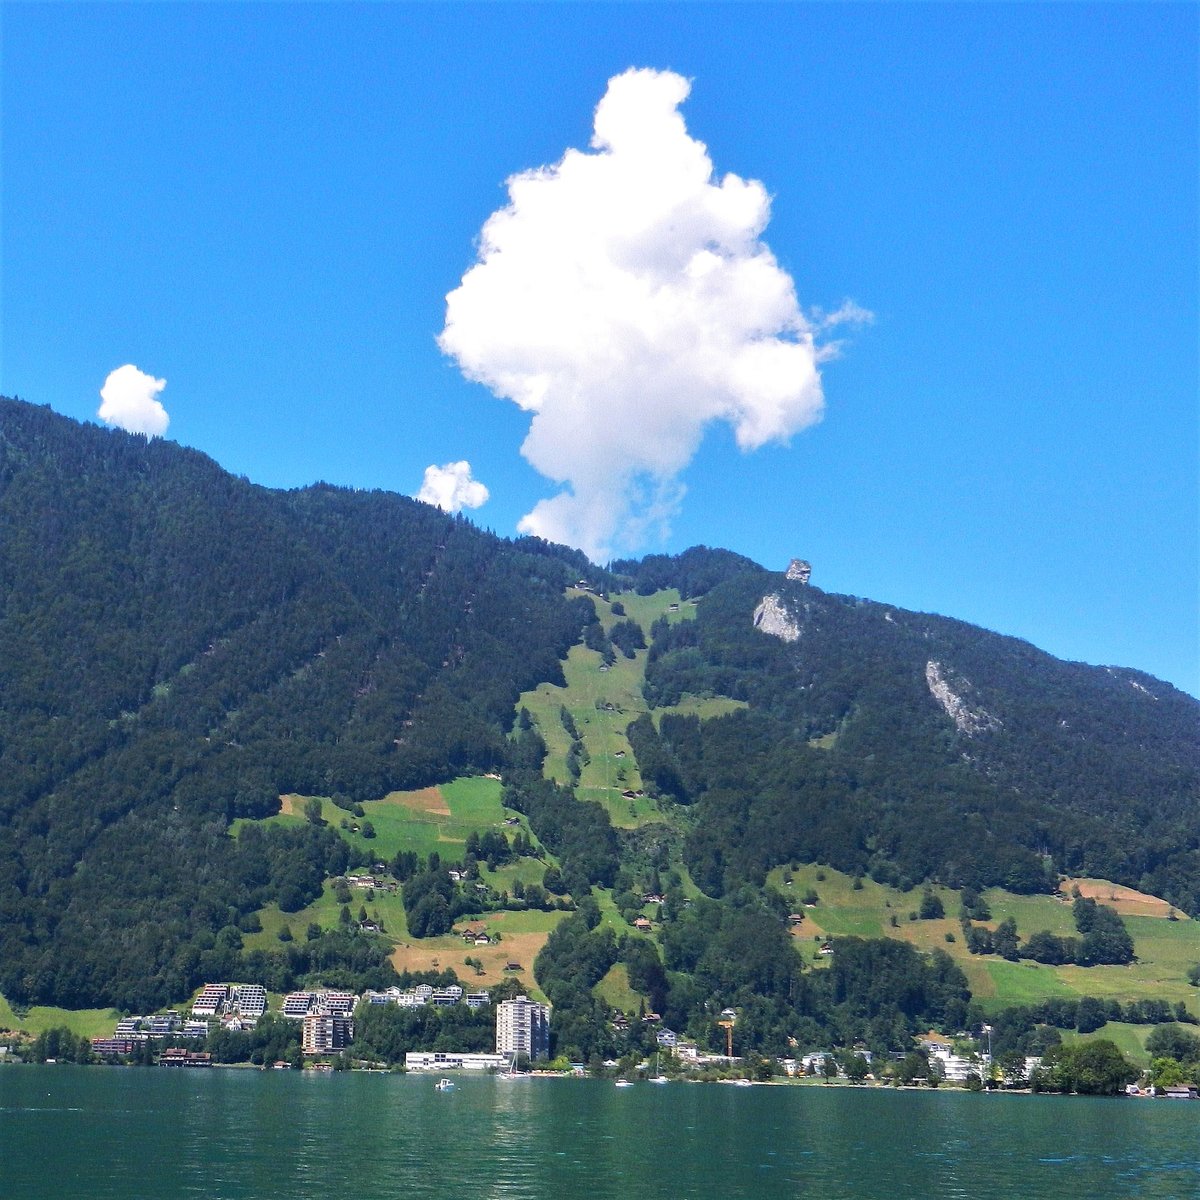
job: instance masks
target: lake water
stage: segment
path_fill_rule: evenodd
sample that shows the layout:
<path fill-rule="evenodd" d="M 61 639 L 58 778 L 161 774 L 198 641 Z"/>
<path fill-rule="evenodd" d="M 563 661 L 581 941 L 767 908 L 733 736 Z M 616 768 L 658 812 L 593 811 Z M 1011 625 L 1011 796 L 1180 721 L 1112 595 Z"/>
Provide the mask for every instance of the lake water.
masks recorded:
<path fill-rule="evenodd" d="M 989 1198 L 1200 1197 L 1200 1103 L 910 1092 L 813 1086 L 639 1085 L 625 1089 L 591 1080 L 459 1078 L 453 1090 L 437 1093 L 432 1077 L 363 1074 L 10 1066 L 0 1069 L 0 1196 L 5 1200 L 136 1200 L 283 1198 L 370 1200 L 387 1197 L 720 1200 L 728 1198 Z"/>

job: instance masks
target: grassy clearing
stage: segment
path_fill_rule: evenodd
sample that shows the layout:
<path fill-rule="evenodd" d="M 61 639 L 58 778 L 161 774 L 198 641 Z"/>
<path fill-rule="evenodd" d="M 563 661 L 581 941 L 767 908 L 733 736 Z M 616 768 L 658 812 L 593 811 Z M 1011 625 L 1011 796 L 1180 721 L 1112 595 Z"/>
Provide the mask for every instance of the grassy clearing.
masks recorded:
<path fill-rule="evenodd" d="M 992 920 L 985 923 L 994 929 L 999 922 L 1009 918 L 1015 920 L 1019 934 L 1024 938 L 1037 931 L 1046 930 L 1057 936 L 1077 936 L 1071 905 L 1049 895 L 1017 895 L 997 889 L 989 889 L 983 894 L 992 912 Z"/>
<path fill-rule="evenodd" d="M 621 603 L 625 609 L 625 618 L 612 616 L 611 607 L 597 598 L 597 609 L 601 622 L 607 630 L 619 619 L 632 619 L 642 627 L 648 642 L 651 624 L 664 616 L 670 624 L 696 618 L 697 600 L 682 600 L 677 589 L 667 589 L 644 596 L 631 592 L 613 594 L 610 599 Z"/>
<path fill-rule="evenodd" d="M 632 660 L 620 655 L 605 669 L 601 654 L 578 645 L 571 648 L 563 665 L 566 687 L 544 683 L 521 697 L 518 703 L 529 711 L 547 745 L 546 775 L 565 785 L 571 782 L 566 759 L 572 741 L 562 722 L 561 712 L 564 707 L 570 714 L 588 754 L 577 787 L 578 797 L 603 804 L 615 826 L 630 828 L 658 817 L 656 804 L 644 797 L 624 798 L 622 791 L 641 791 L 642 783 L 624 729 L 647 708 L 641 692 L 647 651 L 638 651 Z M 615 622 L 610 605 L 596 597 L 591 597 L 602 620 L 609 628 Z M 653 597 L 637 597 L 642 609 Z M 659 602 L 660 615 L 668 606 Z"/>
<path fill-rule="evenodd" d="M 19 1032 L 35 1036 L 51 1028 L 66 1027 L 76 1036 L 97 1037 L 111 1035 L 122 1014 L 114 1009 L 99 1009 L 71 1010 L 55 1007 L 34 1006 L 23 1019 L 15 1013 L 6 999 L 0 996 L 0 1028 Z"/>
<path fill-rule="evenodd" d="M 663 714 L 695 715 L 704 720 L 727 715 L 749 707 L 747 702 L 722 696 L 710 697 L 699 697 L 686 692 L 677 705 L 664 706 L 654 711 L 655 724 L 660 725 Z"/>
<path fill-rule="evenodd" d="M 387 862 L 400 850 L 413 850 L 425 857 L 435 851 L 448 860 L 460 860 L 468 833 L 502 827 L 506 813 L 501 803 L 501 784 L 497 778 L 464 778 L 440 786 L 405 792 L 393 792 L 378 800 L 365 802 L 362 806 L 364 817 L 357 818 L 337 807 L 328 798 L 321 798 L 323 820 L 337 829 L 350 844 L 374 858 Z M 307 798 L 291 796 L 283 798 L 292 812 L 301 811 Z M 373 838 L 362 837 L 361 830 L 368 821 L 376 833 Z M 285 812 L 270 821 L 293 821 L 300 819 Z"/>
<path fill-rule="evenodd" d="M 1155 1027 L 1147 1025 L 1133 1025 L 1121 1022 L 1109 1022 L 1094 1032 L 1084 1035 L 1072 1030 L 1060 1031 L 1064 1042 L 1072 1042 L 1085 1038 L 1089 1039 L 1106 1038 L 1114 1042 L 1121 1051 L 1142 1066 L 1148 1066 L 1150 1057 L 1145 1048 L 1145 1042 Z"/>
<path fill-rule="evenodd" d="M 342 906 L 337 899 L 332 881 L 327 881 L 321 896 L 311 904 L 294 913 L 283 913 L 274 904 L 260 910 L 261 932 L 243 935 L 246 949 L 279 949 L 278 934 L 286 924 L 296 940 L 302 942 L 311 923 L 325 929 L 337 928 Z M 352 920 L 358 921 L 360 909 L 365 907 L 369 918 L 381 924 L 386 939 L 403 940 L 409 936 L 401 897 L 398 892 L 375 891 L 372 896 L 366 889 L 352 888 L 349 908 Z"/>
<path fill-rule="evenodd" d="M 336 828 L 349 843 L 373 858 L 388 861 L 400 850 L 413 850 L 424 856 L 435 850 L 448 860 L 459 860 L 468 833 L 502 827 L 505 817 L 510 815 L 501 804 L 502 787 L 498 777 L 463 778 L 434 787 L 404 792 L 392 792 L 378 800 L 363 802 L 363 818 L 356 817 L 333 804 L 328 797 L 319 797 L 322 820 Z M 298 824 L 304 820 L 304 806 L 310 797 L 288 794 L 281 797 L 281 812 L 265 821 L 282 824 Z M 362 823 L 369 821 L 375 832 L 373 839 L 361 836 Z M 240 820 L 233 823 L 234 834 L 244 822 Z M 530 833 L 523 818 L 518 817 L 526 832 Z"/>
<path fill-rule="evenodd" d="M 600 909 L 601 917 L 601 925 L 608 925 L 619 937 L 635 934 L 632 926 L 627 923 L 616 907 L 611 892 L 598 888 L 593 888 L 592 895 Z"/>
<path fill-rule="evenodd" d="M 623 796 L 623 792 L 641 792 L 643 784 L 625 732 L 630 723 L 648 710 L 642 693 L 647 651 L 638 651 L 631 660 L 620 653 L 611 665 L 605 666 L 599 653 L 578 645 L 571 649 L 563 665 L 566 687 L 544 684 L 520 697 L 519 705 L 528 709 L 547 745 L 546 775 L 563 784 L 571 782 L 566 760 L 572 741 L 560 718 L 563 707 L 569 712 L 588 754 L 576 787 L 578 797 L 604 805 L 615 827 L 632 828 L 663 819 L 656 803 L 645 796 Z M 663 617 L 673 623 L 695 617 L 696 603 L 680 600 L 677 590 L 666 590 L 646 597 L 624 592 L 611 598 L 625 605 L 626 618 L 613 615 L 611 603 L 590 595 L 602 625 L 609 630 L 616 621 L 628 618 L 637 621 L 647 633 L 655 620 Z M 655 712 L 656 720 L 665 712 L 692 714 L 708 719 L 746 706 L 732 699 L 685 696 L 678 706 Z"/>
<path fill-rule="evenodd" d="M 507 892 L 512 895 L 515 882 L 519 881 L 525 885 L 542 882 L 548 863 L 555 861 L 548 854 L 544 861 L 540 859 L 522 857 L 502 866 L 498 866 L 495 871 L 488 869 L 485 864 L 480 864 L 480 880 L 499 892 Z"/>
<path fill-rule="evenodd" d="M 967 953 L 957 918 L 960 896 L 948 888 L 934 887 L 947 915 L 939 920 L 909 921 L 909 914 L 918 910 L 924 888 L 903 892 L 864 878 L 857 890 L 851 877 L 832 869 L 808 863 L 795 869 L 777 868 L 768 875 L 768 885 L 787 896 L 806 919 L 792 934 L 805 961 L 819 966 L 824 960 L 817 953 L 820 939 L 833 936 L 894 937 L 927 952 L 939 948 L 948 952 L 965 972 L 974 996 L 989 1010 L 1056 997 L 1092 996 L 1126 1001 L 1143 998 L 1183 1001 L 1192 1012 L 1200 1016 L 1200 993 L 1186 983 L 1186 971 L 1200 959 L 1200 922 L 1166 919 L 1170 907 L 1157 900 L 1099 881 L 1088 881 L 1097 899 L 1106 904 L 1114 892 L 1130 914 L 1123 918 L 1134 941 L 1138 961 L 1127 966 L 1055 967 L 1024 961 L 1013 963 L 995 956 L 974 956 Z M 992 912 L 991 928 L 1011 916 L 1022 940 L 1043 929 L 1060 936 L 1076 934 L 1070 904 L 1051 896 L 1023 896 L 992 888 L 984 894 Z M 818 903 L 804 908 L 800 901 L 810 887 L 818 893 Z"/>
<path fill-rule="evenodd" d="M 394 946 L 390 959 L 398 971 L 454 970 L 467 987 L 486 988 L 514 976 L 533 994 L 535 987 L 532 965 L 540 948 L 565 913 L 534 910 L 485 913 L 475 918 L 461 917 L 456 925 L 487 929 L 490 935 L 501 934 L 500 942 L 487 946 L 466 945 L 460 936 L 452 934 L 436 938 L 412 939 L 408 931 L 401 897 L 398 893 L 376 892 L 370 899 L 366 890 L 354 888 L 349 906 L 353 920 L 357 920 L 360 907 L 365 907 L 370 918 L 382 922 L 384 933 L 379 935 Z M 262 932 L 245 936 L 246 948 L 279 948 L 278 931 L 286 923 L 297 940 L 302 941 L 310 922 L 325 928 L 337 927 L 341 906 L 329 881 L 319 899 L 297 913 L 283 914 L 273 905 L 261 912 Z M 480 961 L 484 969 L 480 975 L 464 963 L 466 956 Z M 521 963 L 522 972 L 505 972 L 508 961 Z"/>
<path fill-rule="evenodd" d="M 992 956 L 965 956 L 978 958 L 979 965 L 989 978 L 994 989 L 991 995 L 981 994 L 977 996 L 986 1011 L 1012 1005 L 1031 1004 L 1053 997 L 1070 997 L 1085 994 L 1085 991 L 1072 988 L 1059 974 L 1060 969 L 1027 961 L 1011 962 Z"/>
<path fill-rule="evenodd" d="M 467 945 L 458 935 L 424 939 L 402 940 L 391 955 L 393 964 L 398 971 L 423 971 L 453 969 L 467 987 L 486 988 L 509 978 L 518 978 L 529 995 L 542 998 L 536 987 L 533 974 L 533 962 L 553 929 L 567 914 L 560 912 L 523 911 L 491 913 L 469 923 L 475 927 L 486 928 L 490 935 L 500 934 L 501 942 L 488 946 Z M 467 956 L 480 961 L 484 970 L 479 975 L 463 961 Z M 515 972 L 504 970 L 509 962 L 519 963 L 522 969 Z"/>
<path fill-rule="evenodd" d="M 1144 997 L 1162 999 L 1173 1005 L 1181 1000 L 1193 1015 L 1200 1015 L 1200 993 L 1186 982 L 1186 971 L 1200 960 L 1200 924 L 1193 921 L 1170 921 L 1153 917 L 1124 917 L 1125 923 L 1134 941 L 1137 961 L 1127 966 L 1112 966 L 1088 968 L 1062 967 L 1057 969 L 1064 981 L 1076 991 L 1104 998 L 1126 999 Z"/>
<path fill-rule="evenodd" d="M 493 778 L 464 778 L 436 787 L 390 794 L 377 801 L 364 803 L 364 817 L 357 820 L 322 797 L 322 819 L 335 826 L 345 839 L 378 860 L 388 861 L 402 848 L 425 856 L 436 850 L 446 862 L 460 860 L 468 834 L 501 828 L 509 838 L 522 829 L 536 845 L 525 818 L 502 808 L 500 780 Z M 384 930 L 380 936 L 395 947 L 393 958 L 399 969 L 430 969 L 434 958 L 457 971 L 464 980 L 486 986 L 504 979 L 505 951 L 504 947 L 467 947 L 456 937 L 411 942 L 401 893 L 353 888 L 347 906 L 352 921 L 358 922 L 362 910 Z M 262 930 L 244 937 L 246 949 L 279 949 L 279 934 L 286 924 L 294 939 L 303 942 L 310 924 L 327 930 L 340 925 L 342 904 L 337 898 L 334 882 L 328 879 L 319 898 L 295 913 L 283 913 L 273 904 L 259 911 Z M 547 934 L 562 914 L 512 912 L 483 915 L 475 924 L 514 929 L 519 938 L 516 948 L 528 970 Z M 545 853 L 545 861 L 525 857 L 492 871 L 480 864 L 480 879 L 494 888 L 512 893 L 514 882 L 539 883 L 553 857 Z M 306 796 L 284 796 L 281 814 L 268 819 L 275 822 L 301 822 Z M 343 820 L 360 825 L 369 819 L 377 833 L 371 840 L 342 825 Z M 485 962 L 484 974 L 476 978 L 462 960 L 467 955 Z M 505 818 L 517 816 L 519 826 L 505 826 Z"/>
<path fill-rule="evenodd" d="M 618 963 L 612 967 L 602 980 L 593 988 L 593 993 L 611 1007 L 631 1015 L 637 1014 L 646 999 L 630 985 L 626 964 Z"/>
<path fill-rule="evenodd" d="M 798 928 L 801 938 L 844 936 L 879 937 L 887 935 L 911 941 L 925 949 L 944 942 L 944 933 L 956 931 L 957 894 L 946 888 L 934 887 L 949 917 L 941 921 L 909 922 L 908 914 L 919 909 L 923 888 L 906 892 L 884 886 L 865 876 L 856 888 L 854 878 L 833 869 L 807 863 L 794 869 L 778 867 L 769 874 L 767 883 L 792 901 L 794 911 L 803 912 L 806 921 Z M 804 907 L 800 901 L 810 889 L 816 891 L 819 900 L 812 907 Z M 789 874 L 793 880 L 790 885 L 785 881 Z"/>

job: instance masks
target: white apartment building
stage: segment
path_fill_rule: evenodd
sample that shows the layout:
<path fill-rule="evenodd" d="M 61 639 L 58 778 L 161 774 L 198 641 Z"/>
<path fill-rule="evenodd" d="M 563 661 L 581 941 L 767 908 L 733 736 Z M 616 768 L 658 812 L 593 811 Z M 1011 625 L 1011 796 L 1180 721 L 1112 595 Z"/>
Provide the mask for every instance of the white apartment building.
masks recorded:
<path fill-rule="evenodd" d="M 497 1053 L 503 1055 L 525 1054 L 532 1062 L 549 1056 L 549 1031 L 550 1011 L 548 1006 L 531 1000 L 522 995 L 499 1003 L 497 1010 L 496 1043 Z"/>

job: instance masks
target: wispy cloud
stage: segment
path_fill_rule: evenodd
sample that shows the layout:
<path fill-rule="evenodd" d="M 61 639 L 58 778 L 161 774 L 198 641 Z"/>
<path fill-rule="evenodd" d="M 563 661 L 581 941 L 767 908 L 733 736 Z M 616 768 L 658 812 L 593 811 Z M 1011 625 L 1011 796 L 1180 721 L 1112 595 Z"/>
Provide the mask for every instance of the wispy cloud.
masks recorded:
<path fill-rule="evenodd" d="M 471 465 L 466 461 L 457 461 L 440 466 L 430 465 L 425 469 L 423 483 L 416 498 L 450 512 L 457 512 L 464 508 L 478 508 L 488 501 L 489 491 L 484 484 L 471 478 Z"/>
<path fill-rule="evenodd" d="M 438 343 L 466 375 L 534 414 L 521 452 L 536 469 L 565 490 L 538 503 L 520 522 L 521 530 L 580 547 L 597 560 L 640 547 L 665 533 L 684 496 L 678 476 L 692 458 L 710 421 L 728 421 L 743 451 L 781 440 L 821 419 L 823 408 L 816 326 L 801 312 L 793 284 L 762 239 L 771 204 L 763 184 L 728 174 L 717 180 L 705 146 L 690 136 L 678 108 L 691 91 L 688 81 L 673 73 L 636 68 L 614 78 L 597 108 L 591 152 L 569 149 L 557 164 L 523 172 L 508 180 L 509 202 L 484 223 L 476 263 L 447 298 L 446 323 Z M 852 319 L 848 303 L 826 323 Z"/>
<path fill-rule="evenodd" d="M 96 415 L 106 423 L 132 433 L 140 433 L 149 437 L 162 436 L 168 428 L 170 418 L 158 398 L 166 385 L 166 379 L 157 379 L 141 371 L 131 363 L 111 371 L 100 390 L 101 404 Z"/>

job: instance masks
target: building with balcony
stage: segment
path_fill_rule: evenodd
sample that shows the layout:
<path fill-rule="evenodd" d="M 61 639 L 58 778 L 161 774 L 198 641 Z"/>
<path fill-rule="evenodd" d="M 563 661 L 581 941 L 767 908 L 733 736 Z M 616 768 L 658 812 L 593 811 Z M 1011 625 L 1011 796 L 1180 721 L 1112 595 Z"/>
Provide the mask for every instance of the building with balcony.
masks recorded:
<path fill-rule="evenodd" d="M 509 1056 L 523 1054 L 532 1061 L 547 1058 L 549 1054 L 549 1034 L 550 1012 L 549 1007 L 523 995 L 501 1002 L 497 1008 L 496 1041 L 497 1054 Z"/>

